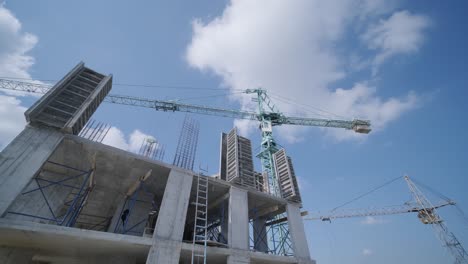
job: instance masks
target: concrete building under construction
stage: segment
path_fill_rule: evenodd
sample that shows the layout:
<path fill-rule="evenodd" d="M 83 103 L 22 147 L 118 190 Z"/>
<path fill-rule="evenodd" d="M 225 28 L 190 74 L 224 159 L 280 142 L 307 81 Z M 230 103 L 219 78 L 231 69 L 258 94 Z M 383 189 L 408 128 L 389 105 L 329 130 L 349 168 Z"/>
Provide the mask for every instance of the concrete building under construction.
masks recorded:
<path fill-rule="evenodd" d="M 27 127 L 0 153 L 0 263 L 24 264 L 29 263 L 190 263 L 201 256 L 208 263 L 315 263 L 310 256 L 300 210 L 300 196 L 291 162 L 284 151 L 274 155 L 283 195 L 279 197 L 266 193 L 267 177 L 253 170 L 251 142 L 237 135 L 235 129 L 221 137 L 221 172 L 219 177 L 210 177 L 142 155 L 128 152 L 79 136 L 80 132 L 112 88 L 112 75 L 101 74 L 80 63 L 25 112 Z"/>

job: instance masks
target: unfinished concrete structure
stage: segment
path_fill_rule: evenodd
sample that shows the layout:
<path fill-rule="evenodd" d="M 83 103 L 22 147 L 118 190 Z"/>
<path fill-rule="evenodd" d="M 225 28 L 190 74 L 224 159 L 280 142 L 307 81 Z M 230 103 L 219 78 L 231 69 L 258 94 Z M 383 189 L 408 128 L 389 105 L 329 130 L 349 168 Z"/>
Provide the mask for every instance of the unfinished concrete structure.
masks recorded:
<path fill-rule="evenodd" d="M 112 76 L 99 74 L 80 64 L 25 113 L 30 124 L 0 153 L 0 263 L 190 263 L 191 251 L 203 252 L 203 245 L 192 246 L 195 209 L 193 204 L 196 188 L 194 172 L 77 136 L 80 131 L 111 88 Z M 208 230 L 207 263 L 314 263 L 310 256 L 300 212 L 300 204 L 220 179 L 208 177 Z M 288 241 L 292 254 L 278 253 L 267 237 L 268 229 L 280 223 L 289 226 Z"/>

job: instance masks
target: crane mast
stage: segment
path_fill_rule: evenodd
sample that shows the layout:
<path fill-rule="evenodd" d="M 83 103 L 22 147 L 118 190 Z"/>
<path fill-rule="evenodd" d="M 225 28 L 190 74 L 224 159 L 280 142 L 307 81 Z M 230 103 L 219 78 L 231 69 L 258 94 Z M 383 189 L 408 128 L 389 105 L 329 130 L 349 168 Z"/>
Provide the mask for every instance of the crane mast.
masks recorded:
<path fill-rule="evenodd" d="M 435 208 L 419 189 L 411 180 L 408 175 L 404 177 L 404 178 L 415 200 L 419 205 L 423 209 L 418 212 L 418 217 L 422 223 L 426 224 L 430 224 L 434 230 L 437 236 L 450 253 L 455 259 L 455 264 L 468 264 L 468 255 L 466 251 L 462 245 L 453 233 L 449 231 L 442 218 L 438 214 Z"/>
<path fill-rule="evenodd" d="M 262 138 L 260 151 L 256 156 L 261 159 L 262 171 L 268 175 L 269 192 L 277 196 L 281 196 L 281 190 L 280 190 L 274 165 L 273 154 L 279 150 L 273 135 L 272 127 L 276 119 L 281 116 L 280 112 L 272 102 L 266 93 L 266 91 L 262 89 L 254 89 L 252 90 L 248 89 L 245 93 L 254 93 L 258 96 L 252 100 L 258 102 L 258 113 Z M 269 108 L 270 112 L 266 112 L 264 105 L 265 105 Z"/>

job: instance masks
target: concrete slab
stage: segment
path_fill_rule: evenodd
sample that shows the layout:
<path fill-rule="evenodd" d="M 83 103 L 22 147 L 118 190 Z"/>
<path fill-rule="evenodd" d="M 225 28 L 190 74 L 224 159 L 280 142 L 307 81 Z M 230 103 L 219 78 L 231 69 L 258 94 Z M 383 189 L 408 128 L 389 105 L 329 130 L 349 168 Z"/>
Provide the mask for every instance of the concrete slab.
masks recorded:
<path fill-rule="evenodd" d="M 96 256 L 108 256 L 117 255 L 133 257 L 143 261 L 152 244 L 152 238 L 138 237 L 95 231 L 29 222 L 4 219 L 0 219 L 0 245 L 9 247 L 29 249 L 44 254 L 73 257 Z"/>

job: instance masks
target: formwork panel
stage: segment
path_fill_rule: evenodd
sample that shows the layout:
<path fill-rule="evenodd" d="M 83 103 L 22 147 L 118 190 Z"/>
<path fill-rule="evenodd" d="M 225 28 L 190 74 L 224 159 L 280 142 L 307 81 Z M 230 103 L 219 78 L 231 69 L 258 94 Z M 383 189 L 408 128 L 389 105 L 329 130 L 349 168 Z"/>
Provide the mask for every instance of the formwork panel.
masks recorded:
<path fill-rule="evenodd" d="M 65 132 L 77 135 L 112 88 L 112 75 L 106 76 L 85 67 L 82 62 L 76 66 L 63 78 L 56 84 L 39 100 L 24 113 L 27 121 L 33 124 L 42 124 L 59 129 Z"/>

